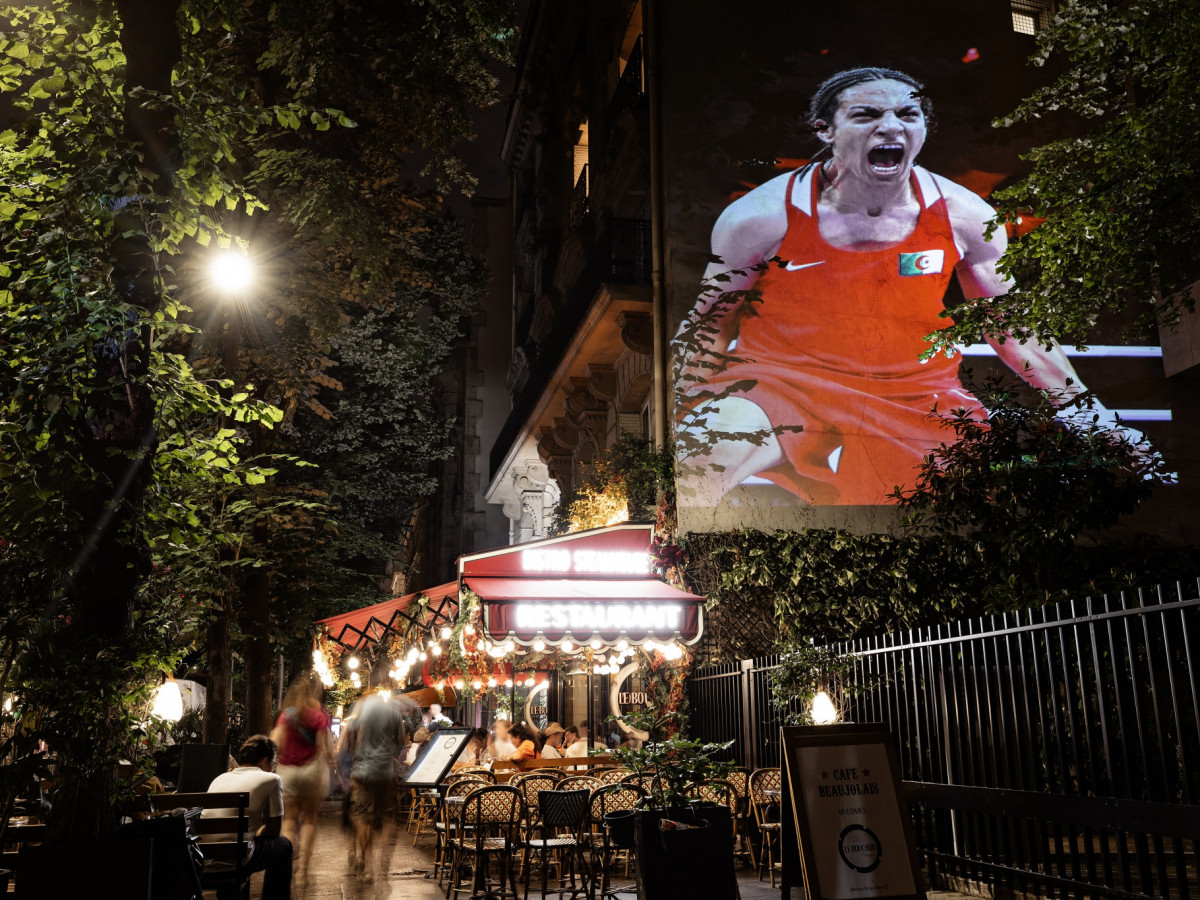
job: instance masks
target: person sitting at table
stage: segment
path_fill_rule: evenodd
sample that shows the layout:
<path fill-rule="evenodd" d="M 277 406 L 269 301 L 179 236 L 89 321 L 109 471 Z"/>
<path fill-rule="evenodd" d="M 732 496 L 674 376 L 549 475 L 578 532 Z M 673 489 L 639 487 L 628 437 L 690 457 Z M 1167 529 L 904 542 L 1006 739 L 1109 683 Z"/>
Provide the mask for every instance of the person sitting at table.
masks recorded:
<path fill-rule="evenodd" d="M 423 748 L 424 744 L 430 740 L 431 736 L 431 732 L 426 726 L 422 725 L 416 730 L 408 747 L 404 762 L 410 768 L 415 763 Z"/>
<path fill-rule="evenodd" d="M 513 740 L 510 733 L 512 725 L 507 719 L 497 719 L 492 725 L 492 736 L 488 745 L 488 754 L 492 760 L 500 761 L 513 759 L 517 754 L 518 746 Z"/>
<path fill-rule="evenodd" d="M 245 792 L 250 794 L 248 813 L 250 830 L 246 836 L 248 855 L 243 867 L 248 872 L 264 871 L 262 900 L 290 900 L 293 850 L 291 841 L 281 834 L 284 807 L 282 779 L 274 772 L 277 747 L 267 735 L 257 734 L 247 738 L 237 753 L 237 767 L 216 777 L 209 786 L 208 793 Z M 237 816 L 237 809 L 225 809 L 204 809 L 202 817 Z M 218 900 L 235 900 L 238 888 L 231 885 L 218 888 Z M 201 842 L 236 840 L 236 835 L 215 834 L 201 837 Z"/>
<path fill-rule="evenodd" d="M 541 758 L 546 759 L 560 759 L 563 755 L 561 751 L 565 732 L 561 724 L 557 722 L 550 722 L 542 732 L 544 741 L 541 751 Z"/>
<path fill-rule="evenodd" d="M 586 733 L 586 726 L 572 726 L 565 728 L 562 744 L 566 749 L 561 753 L 565 757 L 586 757 L 588 753 L 588 743 L 580 735 Z"/>
<path fill-rule="evenodd" d="M 469 766 L 480 765 L 480 758 L 482 751 L 486 748 L 487 732 L 481 728 L 476 728 L 472 732 L 464 749 L 452 767 L 453 771 Z"/>
<path fill-rule="evenodd" d="M 517 749 L 516 754 L 509 758 L 515 761 L 522 761 L 539 758 L 537 747 L 532 734 L 525 724 L 521 722 L 512 723 L 510 731 L 511 738 Z"/>

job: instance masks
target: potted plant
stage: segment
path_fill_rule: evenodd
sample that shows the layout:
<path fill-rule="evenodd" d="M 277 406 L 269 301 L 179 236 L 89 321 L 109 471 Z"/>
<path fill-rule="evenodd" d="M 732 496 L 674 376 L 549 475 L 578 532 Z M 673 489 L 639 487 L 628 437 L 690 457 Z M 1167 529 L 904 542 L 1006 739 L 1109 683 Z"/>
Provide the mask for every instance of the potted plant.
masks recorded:
<path fill-rule="evenodd" d="M 639 776 L 648 793 L 634 816 L 634 841 L 637 857 L 637 886 L 639 900 L 668 900 L 697 897 L 734 898 L 737 890 L 733 864 L 732 825 L 729 807 L 695 801 L 690 795 L 691 788 L 728 775 L 735 763 L 718 759 L 734 742 L 706 743 L 687 738 L 684 733 L 685 718 L 679 713 L 647 709 L 616 717 L 628 727 L 648 733 L 648 739 L 638 748 L 621 747 L 612 752 L 613 758 Z"/>

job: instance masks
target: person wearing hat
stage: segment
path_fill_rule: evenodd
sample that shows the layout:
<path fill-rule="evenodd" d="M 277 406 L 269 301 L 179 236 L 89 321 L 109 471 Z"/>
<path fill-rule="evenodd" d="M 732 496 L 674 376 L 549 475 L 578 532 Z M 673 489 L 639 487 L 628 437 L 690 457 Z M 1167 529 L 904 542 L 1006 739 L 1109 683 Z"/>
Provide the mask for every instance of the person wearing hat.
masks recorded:
<path fill-rule="evenodd" d="M 543 759 L 557 759 L 562 758 L 561 748 L 564 732 L 563 726 L 556 722 L 550 722 L 543 731 L 544 743 L 541 752 Z"/>

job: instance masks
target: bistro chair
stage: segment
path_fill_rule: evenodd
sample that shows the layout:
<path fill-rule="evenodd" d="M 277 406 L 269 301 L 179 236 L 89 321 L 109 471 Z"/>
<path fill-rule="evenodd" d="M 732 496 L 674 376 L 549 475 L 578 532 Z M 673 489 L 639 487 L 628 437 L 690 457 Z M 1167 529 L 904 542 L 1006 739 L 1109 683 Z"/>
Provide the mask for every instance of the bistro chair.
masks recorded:
<path fill-rule="evenodd" d="M 739 836 L 744 849 L 740 851 L 748 856 L 752 868 L 757 868 L 757 859 L 751 834 L 753 814 L 751 810 L 749 782 L 750 770 L 743 767 L 737 767 L 727 774 L 724 779 L 736 790 L 738 797 L 737 809 L 734 814 L 734 823 L 735 833 Z"/>
<path fill-rule="evenodd" d="M 526 812 L 527 818 L 525 823 L 526 831 L 532 831 L 539 823 L 539 809 L 538 796 L 541 791 L 550 791 L 555 790 L 559 779 L 536 772 L 527 775 L 514 784 L 510 781 L 510 785 L 519 788 L 526 805 Z"/>
<path fill-rule="evenodd" d="M 459 836 L 461 812 L 467 795 L 488 783 L 472 779 L 458 779 L 445 787 L 440 806 L 440 815 L 435 827 L 434 873 L 440 886 L 444 875 L 449 871 L 452 841 Z"/>
<path fill-rule="evenodd" d="M 564 885 L 563 864 L 561 856 L 565 854 L 570 874 L 570 899 L 579 894 L 590 898 L 591 894 L 588 865 L 583 852 L 584 841 L 583 830 L 588 817 L 589 793 L 587 789 L 572 790 L 542 790 L 537 794 L 538 825 L 531 827 L 526 844 L 526 850 L 540 854 L 542 877 L 541 894 L 544 899 L 548 892 L 548 879 L 553 855 L 559 855 L 559 889 L 554 893 L 569 894 Z M 528 900 L 532 860 L 527 860 L 524 873 L 524 900 Z M 581 883 L 576 885 L 577 872 Z"/>
<path fill-rule="evenodd" d="M 465 891 L 472 898 L 485 894 L 491 897 L 516 897 L 516 881 L 513 865 L 517 849 L 520 845 L 519 830 L 525 811 L 520 790 L 508 785 L 484 785 L 465 797 L 456 836 L 448 843 L 452 850 L 446 894 L 447 900 Z M 499 883 L 498 889 L 491 881 L 489 862 L 496 860 Z M 463 869 L 470 865 L 469 882 L 463 883 Z M 505 891 L 505 879 L 512 891 Z"/>
<path fill-rule="evenodd" d="M 618 846 L 612 842 L 609 831 L 605 824 L 605 815 L 614 812 L 633 811 L 645 792 L 637 786 L 618 784 L 601 786 L 593 792 L 590 799 L 588 821 L 591 828 L 587 835 L 592 852 L 593 885 L 599 884 L 600 900 L 617 892 L 609 889 L 610 874 L 621 853 L 627 853 L 629 848 Z M 626 854 L 625 861 L 627 875 L 629 858 Z"/>
<path fill-rule="evenodd" d="M 717 804 L 728 808 L 730 812 L 733 842 L 735 847 L 738 839 L 737 824 L 737 816 L 739 804 L 739 797 L 733 784 L 724 779 L 713 779 L 704 783 L 691 786 L 686 792 L 688 797 Z"/>
<path fill-rule="evenodd" d="M 601 771 L 596 777 L 605 785 L 622 783 L 623 779 L 632 773 L 627 768 L 608 768 Z"/>
<path fill-rule="evenodd" d="M 417 796 L 417 800 L 422 804 L 417 816 L 413 847 L 417 844 L 422 835 L 426 833 L 426 827 L 429 833 L 434 833 L 436 842 L 437 826 L 442 808 L 441 797 L 452 786 L 465 783 L 478 787 L 489 782 L 483 776 L 474 774 L 453 773 L 441 781 L 440 789 L 444 793 L 440 796 L 437 789 L 421 792 Z M 410 821 L 413 816 L 410 810 Z"/>
<path fill-rule="evenodd" d="M 772 791 L 778 792 L 781 788 L 781 770 L 775 767 L 759 769 L 751 774 L 749 781 L 751 803 L 755 821 L 760 835 L 760 844 L 758 852 L 758 880 L 762 881 L 762 873 L 764 862 L 770 874 L 771 888 L 775 887 L 775 857 L 781 831 L 779 795 L 770 796 L 765 792 Z"/>
<path fill-rule="evenodd" d="M 590 792 L 602 786 L 602 783 L 594 776 L 577 774 L 579 775 L 568 775 L 561 780 L 556 786 L 556 790 L 572 790 L 584 788 Z"/>
<path fill-rule="evenodd" d="M 481 776 L 485 782 L 495 784 L 497 781 L 495 773 L 489 768 L 485 766 L 465 766 L 452 772 L 448 779 L 456 775 L 472 775 Z"/>

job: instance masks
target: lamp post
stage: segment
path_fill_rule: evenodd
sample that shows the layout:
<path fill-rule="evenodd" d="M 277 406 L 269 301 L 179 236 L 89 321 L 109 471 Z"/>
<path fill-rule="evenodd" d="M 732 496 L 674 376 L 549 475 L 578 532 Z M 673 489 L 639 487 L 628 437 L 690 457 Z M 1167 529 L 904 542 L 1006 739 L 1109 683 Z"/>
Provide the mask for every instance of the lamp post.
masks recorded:
<path fill-rule="evenodd" d="M 227 737 L 231 688 L 230 631 L 235 584 L 232 580 L 220 593 L 217 615 L 207 634 L 208 694 L 204 725 L 204 740 L 209 743 L 225 743 Z M 223 340 L 222 364 L 226 378 L 233 380 L 236 376 L 242 329 L 241 315 L 236 307 L 253 281 L 253 268 L 246 254 L 227 249 L 215 255 L 208 265 L 208 283 L 212 290 L 221 297 L 228 310 L 228 331 Z M 229 550 L 222 550 L 223 557 L 228 556 Z"/>

